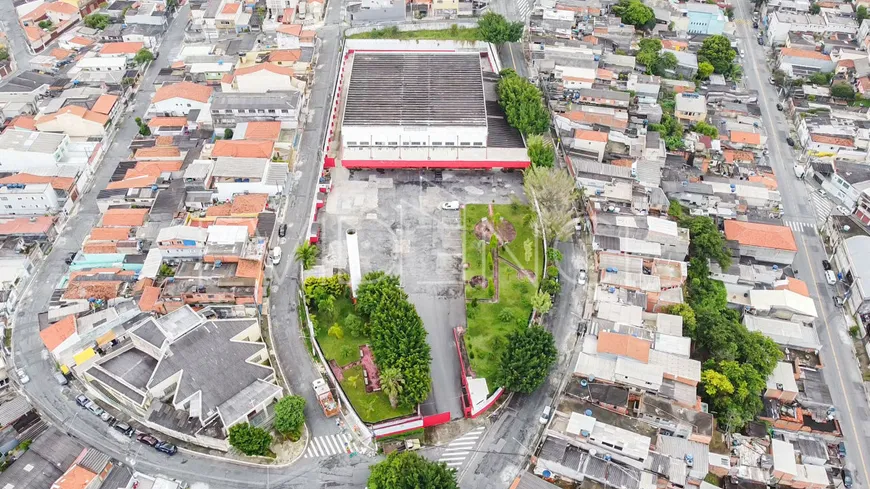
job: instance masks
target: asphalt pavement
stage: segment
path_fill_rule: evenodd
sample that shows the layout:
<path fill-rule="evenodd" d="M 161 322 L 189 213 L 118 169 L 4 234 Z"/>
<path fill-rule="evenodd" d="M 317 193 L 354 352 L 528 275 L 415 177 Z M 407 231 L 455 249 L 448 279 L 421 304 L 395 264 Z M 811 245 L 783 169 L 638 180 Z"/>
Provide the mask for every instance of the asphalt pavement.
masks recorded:
<path fill-rule="evenodd" d="M 819 319 L 814 323 L 823 345 L 821 357 L 825 367 L 822 371 L 838 411 L 837 415 L 846 444 L 848 453 L 846 464 L 852 471 L 856 480 L 856 487 L 870 487 L 870 439 L 867 435 L 870 424 L 870 414 L 846 321 L 842 310 L 833 304 L 834 290 L 826 283 L 821 261 L 828 258 L 820 236 L 813 227 L 806 226 L 794 234 L 800 249 L 792 267 L 798 271 L 798 277 L 807 282 L 818 310 Z M 803 181 L 796 178 L 792 168 L 799 155 L 784 142 L 788 134 L 788 122 L 782 113 L 776 110 L 775 104 L 779 99 L 775 89 L 768 81 L 771 74 L 767 64 L 768 56 L 767 51 L 756 44 L 757 31 L 751 27 L 751 22 L 737 22 L 737 33 L 747 54 L 742 61 L 745 82 L 749 88 L 758 90 L 763 123 L 768 135 L 768 146 L 770 150 L 770 163 L 777 177 L 778 189 L 782 197 L 786 221 L 815 224 L 816 218 L 810 194 L 812 190 Z M 735 16 L 737 20 L 751 20 L 753 3 L 737 2 Z"/>
<path fill-rule="evenodd" d="M 525 77 L 529 77 L 529 69 L 523 52 L 524 40 L 516 43 L 506 43 L 498 46 L 497 49 L 502 65 L 502 69 L 511 68 L 520 76 Z M 527 24 L 529 16 L 531 10 L 530 5 L 534 3 L 534 0 L 493 0 L 489 7 L 491 11 L 502 15 L 510 21 L 521 21 Z"/>
<path fill-rule="evenodd" d="M 29 44 L 24 34 L 24 30 L 18 21 L 18 16 L 12 1 L 4 1 L 0 3 L 0 25 L 2 25 L 9 44 L 7 47 L 15 62 L 17 67 L 16 72 L 12 73 L 0 81 L 0 86 L 23 70 L 28 70 L 30 61 L 33 56 L 29 49 Z"/>

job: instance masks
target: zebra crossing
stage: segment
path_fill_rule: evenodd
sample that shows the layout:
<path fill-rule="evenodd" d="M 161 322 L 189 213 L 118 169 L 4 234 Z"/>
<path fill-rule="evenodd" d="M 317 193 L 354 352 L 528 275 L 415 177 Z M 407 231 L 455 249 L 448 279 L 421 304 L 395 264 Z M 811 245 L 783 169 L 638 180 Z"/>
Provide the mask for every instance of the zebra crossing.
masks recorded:
<path fill-rule="evenodd" d="M 521 19 L 526 19 L 529 15 L 533 8 L 534 0 L 516 0 L 517 4 L 517 8 Z"/>
<path fill-rule="evenodd" d="M 484 431 L 485 427 L 481 426 L 458 438 L 448 444 L 438 460 L 438 462 L 444 462 L 448 467 L 455 468 L 461 466 L 471 453 L 478 442 Z"/>
<path fill-rule="evenodd" d="M 814 232 L 816 228 L 815 224 L 802 222 L 798 221 L 783 221 L 783 224 L 787 226 L 791 229 L 796 233 L 801 233 L 805 231 Z"/>
<path fill-rule="evenodd" d="M 821 222 L 825 221 L 830 215 L 834 207 L 834 203 L 832 201 L 816 192 L 811 192 L 811 198 L 817 220 Z"/>
<path fill-rule="evenodd" d="M 306 451 L 303 458 L 310 458 L 325 457 L 343 453 L 348 454 L 358 451 L 350 434 L 336 434 L 334 435 L 320 436 L 312 438 Z"/>

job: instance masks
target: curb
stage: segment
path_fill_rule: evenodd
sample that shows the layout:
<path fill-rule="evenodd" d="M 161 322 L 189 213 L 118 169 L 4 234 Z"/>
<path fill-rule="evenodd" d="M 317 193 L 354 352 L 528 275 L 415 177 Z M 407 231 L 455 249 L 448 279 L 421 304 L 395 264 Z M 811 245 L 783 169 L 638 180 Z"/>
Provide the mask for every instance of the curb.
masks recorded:
<path fill-rule="evenodd" d="M 304 447 L 300 454 L 290 461 L 282 464 L 267 464 L 235 459 L 201 452 L 181 447 L 178 447 L 179 452 L 181 452 L 197 457 L 207 458 L 221 461 L 243 466 L 256 467 L 269 467 L 284 468 L 289 467 L 296 463 L 299 459 L 303 457 L 309 446 L 311 439 L 311 435 L 306 423 L 305 428 L 306 439 Z"/>

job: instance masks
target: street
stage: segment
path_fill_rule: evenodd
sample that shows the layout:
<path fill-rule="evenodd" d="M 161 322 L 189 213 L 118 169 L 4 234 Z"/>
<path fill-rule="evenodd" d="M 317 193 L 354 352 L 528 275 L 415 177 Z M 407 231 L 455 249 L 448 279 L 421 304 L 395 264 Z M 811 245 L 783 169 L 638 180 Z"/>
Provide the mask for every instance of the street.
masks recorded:
<path fill-rule="evenodd" d="M 867 487 L 870 480 L 870 440 L 867 436 L 870 414 L 843 312 L 832 303 L 833 289 L 825 283 L 821 261 L 828 258 L 820 237 L 813 227 L 808 227 L 796 235 L 799 251 L 793 266 L 808 285 L 817 305 L 819 318 L 815 323 L 823 346 L 821 356 L 825 367 L 822 371 L 838 411 L 837 415 L 848 451 L 847 465 L 853 472 L 858 486 Z M 737 32 L 748 56 L 743 60 L 744 77 L 748 87 L 759 91 L 759 99 L 768 140 L 771 164 L 777 177 L 778 189 L 781 194 L 787 222 L 816 224 L 816 218 L 807 185 L 795 177 L 792 167 L 798 156 L 785 142 L 788 124 L 783 114 L 777 111 L 774 106 L 779 97 L 768 81 L 771 74 L 767 67 L 766 50 L 756 47 L 755 34 L 750 22 L 737 22 Z M 737 2 L 735 20 L 751 20 L 752 3 Z"/>
<path fill-rule="evenodd" d="M 522 39 L 520 42 L 512 43 L 507 43 L 497 46 L 499 57 L 502 63 L 503 69 L 508 68 L 512 68 L 520 77 L 529 77 L 529 69 L 525 58 L 523 47 L 525 43 Z M 490 10 L 494 12 L 502 15 L 511 21 L 521 21 L 528 25 L 528 17 L 535 0 L 494 0 L 490 5 Z"/>
<path fill-rule="evenodd" d="M 0 82 L 0 87 L 9 79 L 13 78 L 19 73 L 24 70 L 28 70 L 30 60 L 33 56 L 28 48 L 28 43 L 23 30 L 17 19 L 18 17 L 14 4 L 10 1 L 0 2 L 0 15 L 4 20 L 0 21 L 3 27 L 3 31 L 6 35 L 9 42 L 7 48 L 10 54 L 16 63 L 17 69 L 15 72 L 11 73 Z"/>

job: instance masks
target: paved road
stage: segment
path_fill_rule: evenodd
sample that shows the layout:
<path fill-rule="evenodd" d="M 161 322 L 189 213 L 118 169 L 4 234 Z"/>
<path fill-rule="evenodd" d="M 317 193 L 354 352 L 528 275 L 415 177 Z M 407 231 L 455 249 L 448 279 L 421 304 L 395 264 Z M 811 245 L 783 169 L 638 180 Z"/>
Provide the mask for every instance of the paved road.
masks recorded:
<path fill-rule="evenodd" d="M 23 29 L 18 21 L 18 16 L 12 1 L 2 1 L 0 4 L 0 21 L 9 43 L 7 47 L 9 51 L 16 63 L 17 71 L 4 78 L 0 83 L 1 87 L 8 79 L 12 78 L 23 70 L 29 69 L 29 64 L 30 60 L 33 56 L 28 49 L 28 43 L 24 33 Z"/>
<path fill-rule="evenodd" d="M 870 424 L 870 413 L 862 386 L 846 324 L 841 310 L 835 307 L 832 300 L 834 292 L 825 282 L 821 261 L 827 257 L 821 241 L 814 229 L 803 225 L 801 232 L 795 233 L 799 246 L 799 252 L 793 266 L 799 271 L 799 277 L 807 282 L 818 307 L 819 319 L 815 324 L 823 345 L 821 356 L 825 367 L 823 371 L 826 382 L 830 388 L 848 450 L 847 466 L 851 468 L 858 484 L 866 488 L 870 479 L 870 439 L 867 435 Z M 764 125 L 769 136 L 768 143 L 771 155 L 771 165 L 775 171 L 784 206 L 786 220 L 793 223 L 815 223 L 814 207 L 806 185 L 795 177 L 792 166 L 798 156 L 785 142 L 788 126 L 783 114 L 777 111 L 774 106 L 778 98 L 774 89 L 767 81 L 770 75 L 766 62 L 766 52 L 755 43 L 756 32 L 749 22 L 739 22 L 737 32 L 742 39 L 747 56 L 743 63 L 747 86 L 759 90 Z M 752 10 L 750 3 L 737 2 L 736 19 L 750 19 Z"/>
<path fill-rule="evenodd" d="M 459 470 L 461 488 L 476 489 L 502 489 L 509 486 L 511 482 L 525 466 L 537 443 L 542 429 L 539 419 L 543 409 L 559 392 L 564 376 L 572 371 L 576 358 L 574 349 L 578 321 L 581 317 L 586 295 L 586 287 L 577 285 L 577 271 L 587 268 L 585 247 L 579 242 L 566 242 L 557 246 L 564 256 L 560 266 L 563 288 L 547 321 L 547 327 L 553 332 L 559 352 L 558 365 L 550 375 L 546 384 L 530 395 L 515 395 L 486 430 L 479 444 L 470 448 L 469 460 L 462 459 L 464 464 Z M 454 457 L 449 446 L 431 455 L 435 459 Z"/>
<path fill-rule="evenodd" d="M 62 262 L 67 253 L 79 250 L 83 240 L 100 215 L 96 205 L 96 190 L 92 190 L 83 196 L 77 210 L 43 266 L 39 268 L 32 285 L 20 303 L 13 338 L 16 365 L 25 366 L 32 381 L 26 385 L 26 393 L 48 417 L 69 434 L 140 471 L 168 476 L 192 483 L 202 483 L 211 488 L 259 488 L 364 487 L 371 459 L 345 456 L 304 458 L 289 468 L 280 468 L 243 465 L 218 458 L 209 458 L 183 451 L 174 457 L 168 457 L 129 440 L 119 440 L 106 424 L 76 407 L 69 392 L 63 392 L 53 379 L 54 363 L 40 341 L 35 313 L 46 309 L 51 292 L 68 268 Z M 326 38 L 324 56 L 317 68 L 326 74 L 316 80 L 310 108 L 313 109 L 315 129 L 306 131 L 302 144 L 302 174 L 296 177 L 299 193 L 289 201 L 289 221 L 295 224 L 288 231 L 288 236 L 299 238 L 301 225 L 296 221 L 306 220 L 310 206 L 316 158 L 325 121 L 325 91 L 331 92 L 338 28 L 336 24 L 338 8 L 330 8 L 328 18 L 333 25 L 323 28 L 321 35 Z M 310 390 L 311 364 L 307 354 L 297 351 L 302 342 L 296 336 L 296 322 L 283 319 L 278 316 L 276 328 L 277 351 L 288 374 L 291 387 L 305 394 Z M 94 188 L 101 189 L 107 184 L 117 162 L 130 156 L 128 147 L 136 132 L 136 125 L 129 120 L 123 122 L 95 177 Z M 169 64 L 174 53 L 165 53 L 152 64 L 145 75 L 141 90 L 134 98 L 135 111 L 127 119 L 143 115 L 153 94 L 153 81 L 158 71 Z M 181 47 L 189 7 L 182 7 L 162 44 L 172 51 Z M 308 414 L 315 433 L 338 432 L 331 420 L 327 423 L 319 412 L 309 408 Z M 295 318 L 295 312 L 290 314 L 290 300 L 281 301 L 272 295 L 276 313 Z M 290 276 L 288 259 L 281 272 L 285 276 Z"/>
<path fill-rule="evenodd" d="M 519 75 L 523 77 L 529 76 L 529 70 L 523 52 L 523 42 L 516 43 L 506 43 L 498 47 L 498 53 L 502 63 L 502 68 L 512 68 Z M 535 0 L 493 0 L 490 6 L 490 10 L 504 16 L 509 20 L 514 21 L 520 21 L 527 23 L 532 4 Z"/>

